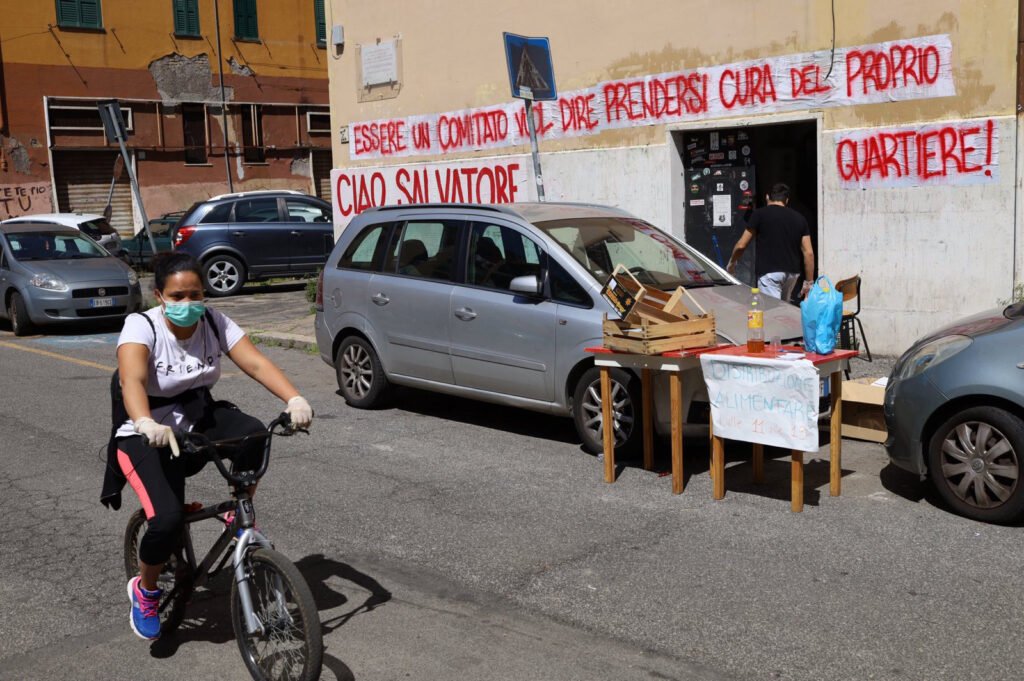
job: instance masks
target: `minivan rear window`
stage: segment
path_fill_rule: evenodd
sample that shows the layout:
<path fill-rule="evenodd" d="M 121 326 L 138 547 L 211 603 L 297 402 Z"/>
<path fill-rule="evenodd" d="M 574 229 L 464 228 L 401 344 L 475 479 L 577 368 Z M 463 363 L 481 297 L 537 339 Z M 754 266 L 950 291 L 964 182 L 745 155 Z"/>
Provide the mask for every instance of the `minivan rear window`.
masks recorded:
<path fill-rule="evenodd" d="M 372 270 L 376 261 L 375 256 L 378 252 L 382 237 L 390 223 L 373 225 L 357 236 L 349 246 L 338 263 L 339 268 L 362 270 Z"/>
<path fill-rule="evenodd" d="M 651 225 L 639 219 L 611 217 L 590 217 L 537 222 L 536 226 L 545 232 L 586 269 L 599 282 L 604 283 L 617 265 L 623 265 L 632 272 L 640 283 L 668 291 L 678 286 L 690 287 L 732 283 L 728 279 L 704 264 L 700 256 Z"/>

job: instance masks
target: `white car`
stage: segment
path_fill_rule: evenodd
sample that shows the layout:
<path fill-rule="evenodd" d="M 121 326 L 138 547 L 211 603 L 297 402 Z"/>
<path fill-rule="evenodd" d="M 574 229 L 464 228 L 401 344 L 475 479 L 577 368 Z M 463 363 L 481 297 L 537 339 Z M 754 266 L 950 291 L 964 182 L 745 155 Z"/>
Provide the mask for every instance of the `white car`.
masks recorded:
<path fill-rule="evenodd" d="M 84 233 L 102 246 L 112 255 L 125 259 L 123 245 L 119 234 L 102 215 L 81 213 L 51 213 L 27 215 L 6 220 L 1 224 L 33 223 L 46 222 L 77 229 Z"/>

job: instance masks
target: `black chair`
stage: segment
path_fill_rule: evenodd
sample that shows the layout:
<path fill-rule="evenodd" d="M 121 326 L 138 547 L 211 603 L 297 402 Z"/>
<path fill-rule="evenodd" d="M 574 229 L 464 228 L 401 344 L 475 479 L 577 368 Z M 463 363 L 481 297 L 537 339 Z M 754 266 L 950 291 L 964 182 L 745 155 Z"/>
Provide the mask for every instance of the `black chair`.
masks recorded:
<path fill-rule="evenodd" d="M 852 277 L 838 281 L 835 285 L 835 289 L 841 293 L 843 298 L 843 314 L 838 334 L 837 346 L 842 349 L 856 350 L 860 353 L 858 357 L 869 363 L 873 360 L 863 327 L 862 322 L 859 317 L 860 307 L 861 277 L 857 275 Z M 852 311 L 848 305 L 849 301 L 856 301 L 852 305 Z M 846 375 L 848 380 L 851 374 L 847 368 Z"/>

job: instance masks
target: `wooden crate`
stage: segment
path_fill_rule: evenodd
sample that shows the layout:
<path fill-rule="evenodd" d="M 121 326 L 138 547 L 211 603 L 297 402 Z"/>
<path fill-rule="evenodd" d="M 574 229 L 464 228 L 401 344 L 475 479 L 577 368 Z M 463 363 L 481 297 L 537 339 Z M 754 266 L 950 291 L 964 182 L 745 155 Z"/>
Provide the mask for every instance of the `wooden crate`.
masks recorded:
<path fill-rule="evenodd" d="M 672 351 L 714 345 L 716 341 L 715 328 L 713 315 L 704 315 L 691 319 L 678 318 L 674 321 L 654 322 L 642 318 L 639 325 L 628 321 L 608 319 L 606 314 L 603 323 L 604 347 L 615 351 L 654 355 Z"/>

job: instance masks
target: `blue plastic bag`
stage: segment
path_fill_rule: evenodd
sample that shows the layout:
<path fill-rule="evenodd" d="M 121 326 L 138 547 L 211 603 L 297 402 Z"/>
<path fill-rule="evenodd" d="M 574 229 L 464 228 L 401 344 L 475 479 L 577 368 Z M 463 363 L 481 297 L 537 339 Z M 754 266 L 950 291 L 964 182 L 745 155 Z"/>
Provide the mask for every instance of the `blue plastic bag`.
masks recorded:
<path fill-rule="evenodd" d="M 842 316 L 843 295 L 834 288 L 831 281 L 825 276 L 819 276 L 800 305 L 805 350 L 819 354 L 829 354 L 834 350 Z"/>

